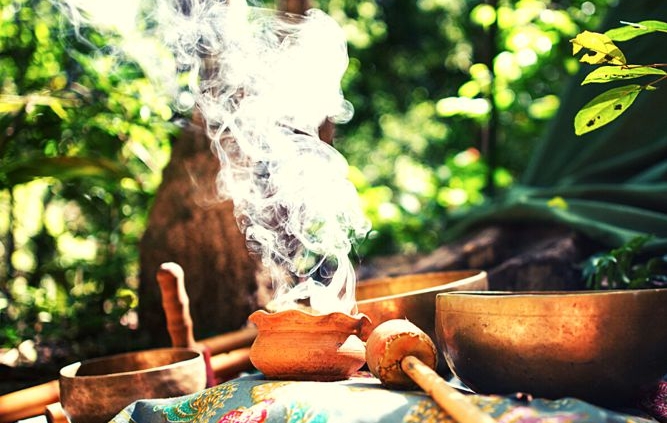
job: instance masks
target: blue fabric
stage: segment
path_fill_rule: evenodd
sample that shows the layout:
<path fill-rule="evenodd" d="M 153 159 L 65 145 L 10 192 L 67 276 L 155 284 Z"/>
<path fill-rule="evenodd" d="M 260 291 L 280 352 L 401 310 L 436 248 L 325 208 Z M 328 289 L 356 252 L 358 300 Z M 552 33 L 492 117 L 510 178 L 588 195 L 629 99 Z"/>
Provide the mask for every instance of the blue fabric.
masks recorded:
<path fill-rule="evenodd" d="M 383 388 L 378 380 L 363 372 L 348 380 L 336 382 L 274 381 L 265 379 L 258 374 L 241 377 L 190 395 L 176 398 L 144 400 L 137 401 L 128 406 L 113 419 L 111 423 L 179 423 L 184 422 L 211 423 L 384 423 L 404 422 L 408 423 L 449 422 L 454 421 L 422 391 L 394 391 Z M 490 414 L 499 422 L 546 423 L 584 422 L 627 423 L 656 422 L 650 416 L 633 411 L 611 410 L 595 406 L 577 399 L 567 398 L 556 400 L 522 399 L 505 396 L 486 396 L 469 394 L 471 401 Z"/>

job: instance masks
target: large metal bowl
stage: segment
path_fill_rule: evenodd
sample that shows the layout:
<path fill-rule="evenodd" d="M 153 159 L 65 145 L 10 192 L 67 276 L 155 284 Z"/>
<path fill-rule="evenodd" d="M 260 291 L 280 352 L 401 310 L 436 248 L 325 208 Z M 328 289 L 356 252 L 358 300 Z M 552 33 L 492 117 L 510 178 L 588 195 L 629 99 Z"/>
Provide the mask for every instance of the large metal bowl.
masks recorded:
<path fill-rule="evenodd" d="M 184 348 L 163 348 L 115 355 L 73 363 L 61 369 L 59 378 L 60 400 L 64 411 L 71 423 L 106 423 L 126 406 L 138 399 L 175 397 L 196 392 L 205 388 L 206 380 L 206 368 L 202 353 Z"/>
<path fill-rule="evenodd" d="M 370 318 L 372 323 L 368 328 L 368 333 L 382 322 L 393 319 L 407 319 L 434 338 L 435 299 L 437 294 L 449 291 L 460 290 L 488 290 L 487 272 L 479 270 L 462 270 L 460 271 L 447 271 L 405 275 L 392 277 L 369 279 L 361 281 L 357 284 L 356 293 L 358 311 L 365 314 Z"/>
<path fill-rule="evenodd" d="M 506 394 L 521 392 L 544 398 L 574 397 L 604 405 L 618 405 L 633 403 L 643 391 L 656 385 L 667 371 L 667 289 L 558 292 L 456 292 L 437 295 L 436 306 L 436 337 L 451 371 L 474 391 L 486 394 Z"/>

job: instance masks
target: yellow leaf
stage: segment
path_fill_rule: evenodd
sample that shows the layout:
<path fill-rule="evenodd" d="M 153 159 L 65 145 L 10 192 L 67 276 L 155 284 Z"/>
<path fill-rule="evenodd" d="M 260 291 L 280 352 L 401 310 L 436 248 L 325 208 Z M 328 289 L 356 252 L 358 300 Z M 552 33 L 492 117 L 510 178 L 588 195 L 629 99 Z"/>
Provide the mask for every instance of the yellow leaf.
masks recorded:
<path fill-rule="evenodd" d="M 60 118 L 64 120 L 67 118 L 67 113 L 65 109 L 63 108 L 61 103 L 57 101 L 50 101 L 49 106 L 54 113 Z"/>
<path fill-rule="evenodd" d="M 23 97 L 12 95 L 0 95 L 0 114 L 9 113 L 15 113 L 22 109 L 25 105 L 25 100 Z"/>
<path fill-rule="evenodd" d="M 607 35 L 588 31 L 584 31 L 571 40 L 573 47 L 573 55 L 575 55 L 583 49 L 587 50 L 580 59 L 581 62 L 592 64 L 601 64 L 622 65 L 626 64 L 626 58 L 622 52 Z"/>
<path fill-rule="evenodd" d="M 552 208 L 555 208 L 563 210 L 567 210 L 568 208 L 568 204 L 566 200 L 562 197 L 560 196 L 556 196 L 547 201 L 547 205 Z"/>

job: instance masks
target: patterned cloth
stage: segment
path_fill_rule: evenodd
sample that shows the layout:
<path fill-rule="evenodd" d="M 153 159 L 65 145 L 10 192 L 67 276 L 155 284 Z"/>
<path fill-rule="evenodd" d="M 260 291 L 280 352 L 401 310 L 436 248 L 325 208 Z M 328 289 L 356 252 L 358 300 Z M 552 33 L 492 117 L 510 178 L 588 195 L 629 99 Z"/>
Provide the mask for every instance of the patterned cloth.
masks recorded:
<path fill-rule="evenodd" d="M 361 373 L 348 380 L 339 382 L 267 381 L 259 374 L 244 376 L 187 396 L 168 399 L 140 400 L 131 404 L 115 417 L 111 423 L 331 423 L 409 423 L 454 422 L 450 417 L 421 391 L 394 391 L 383 388 L 378 380 L 365 373 Z M 646 414 L 635 410 L 625 411 L 604 409 L 573 398 L 565 398 L 553 401 L 505 396 L 486 396 L 471 394 L 470 399 L 479 407 L 490 414 L 500 423 L 563 423 L 567 422 L 608 423 L 644 423 L 657 421 Z M 661 406 L 665 409 L 667 399 L 663 396 Z M 667 393 L 667 382 L 664 387 Z"/>

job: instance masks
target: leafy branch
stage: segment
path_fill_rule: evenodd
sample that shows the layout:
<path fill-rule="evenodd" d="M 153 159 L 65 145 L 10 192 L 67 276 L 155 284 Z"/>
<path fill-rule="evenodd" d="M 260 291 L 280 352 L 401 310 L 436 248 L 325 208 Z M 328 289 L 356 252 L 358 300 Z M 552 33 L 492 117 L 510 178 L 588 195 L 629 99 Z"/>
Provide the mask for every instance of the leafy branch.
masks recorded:
<path fill-rule="evenodd" d="M 667 68 L 667 63 L 641 64 L 628 64 L 625 55 L 615 43 L 629 40 L 639 36 L 656 32 L 667 32 L 667 23 L 654 20 L 649 20 L 637 23 L 623 22 L 624 26 L 612 29 L 604 33 L 584 31 L 571 40 L 574 55 L 584 52 L 580 58 L 580 62 L 595 65 L 603 65 L 593 70 L 586 76 L 581 85 L 592 83 L 603 83 L 654 76 L 653 80 L 644 84 L 631 84 L 611 89 L 595 97 L 580 109 L 575 117 L 574 122 L 575 134 L 581 135 L 600 128 L 616 119 L 630 107 L 641 91 L 651 91 L 657 89 L 656 85 L 667 79 L 667 72 L 661 68 Z"/>
<path fill-rule="evenodd" d="M 667 285 L 667 256 L 654 257 L 642 262 L 637 259 L 644 244 L 650 240 L 650 236 L 639 236 L 632 239 L 627 243 L 611 251 L 593 256 L 584 263 L 583 274 L 588 288 L 595 289 L 631 289 L 654 288 L 662 287 Z"/>

